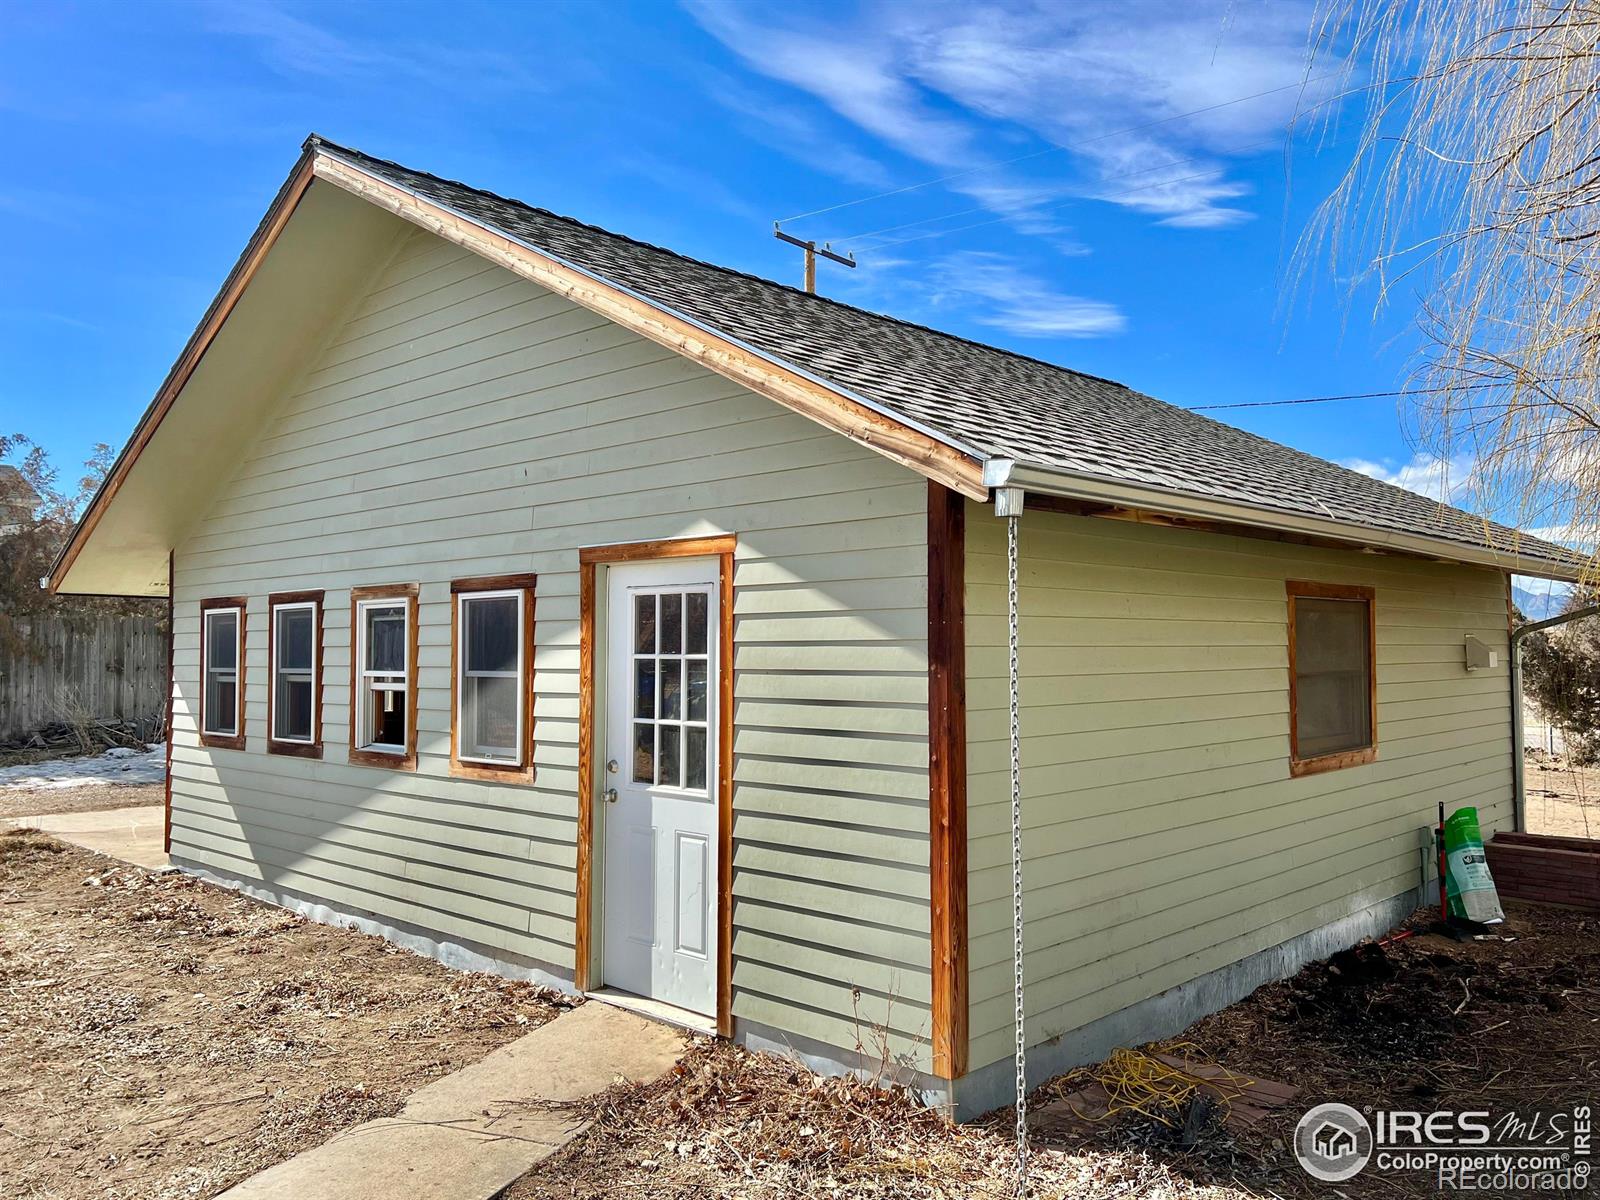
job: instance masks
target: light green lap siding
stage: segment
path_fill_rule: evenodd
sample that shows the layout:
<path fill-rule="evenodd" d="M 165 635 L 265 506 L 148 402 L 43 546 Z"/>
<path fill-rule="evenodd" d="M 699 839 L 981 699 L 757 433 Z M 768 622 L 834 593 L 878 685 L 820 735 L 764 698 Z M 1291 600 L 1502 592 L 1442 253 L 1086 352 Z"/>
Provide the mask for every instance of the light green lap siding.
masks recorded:
<path fill-rule="evenodd" d="M 579 639 L 578 546 L 732 531 L 740 538 L 735 574 L 735 1015 L 848 1048 L 878 1023 L 891 1030 L 894 1050 L 924 1064 L 928 1019 L 928 944 L 925 483 L 904 469 L 466 253 L 418 232 L 408 236 L 267 423 L 228 484 L 176 552 L 174 853 L 217 871 L 571 970 L 574 921 Z M 535 785 L 514 787 L 449 778 L 449 581 L 457 576 L 537 571 Z M 347 764 L 350 587 L 391 582 L 420 583 L 419 770 L 414 776 Z M 325 588 L 322 762 L 265 754 L 267 593 Z M 195 734 L 200 599 L 248 594 L 246 751 L 202 749 Z"/>
<path fill-rule="evenodd" d="M 1420 830 L 1434 821 L 1438 802 L 1477 805 L 1486 828 L 1506 827 L 1511 819 L 1505 576 L 1493 571 L 1033 511 L 1022 522 L 1022 649 L 1029 1041 L 1045 1040 L 1418 885 Z M 967 576 L 971 1062 L 976 1068 L 1004 1057 L 1012 1042 L 1004 530 L 990 512 L 969 505 Z M 1289 778 L 1286 579 L 1367 585 L 1376 589 L 1379 756 L 1374 764 L 1293 779 Z M 1468 674 L 1462 641 L 1470 633 L 1500 651 L 1500 667 Z"/>

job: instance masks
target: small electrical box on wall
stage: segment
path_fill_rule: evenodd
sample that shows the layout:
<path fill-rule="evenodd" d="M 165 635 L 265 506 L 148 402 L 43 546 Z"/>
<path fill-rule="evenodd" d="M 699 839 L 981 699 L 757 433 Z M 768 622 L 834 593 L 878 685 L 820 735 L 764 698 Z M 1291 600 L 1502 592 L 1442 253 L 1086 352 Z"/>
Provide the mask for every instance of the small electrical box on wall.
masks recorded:
<path fill-rule="evenodd" d="M 1469 635 L 1465 639 L 1465 666 L 1468 671 L 1496 668 L 1498 664 L 1498 652 L 1478 638 Z"/>

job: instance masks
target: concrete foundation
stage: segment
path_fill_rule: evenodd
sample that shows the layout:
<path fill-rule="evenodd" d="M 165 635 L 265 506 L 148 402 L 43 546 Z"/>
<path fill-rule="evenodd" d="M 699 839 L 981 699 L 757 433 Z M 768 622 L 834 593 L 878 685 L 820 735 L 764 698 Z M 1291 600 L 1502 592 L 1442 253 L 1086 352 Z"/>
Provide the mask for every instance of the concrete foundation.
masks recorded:
<path fill-rule="evenodd" d="M 297 913 L 321 924 L 353 929 L 376 936 L 458 970 L 488 972 L 508 978 L 528 981 L 576 995 L 572 974 L 554 965 L 465 942 L 441 940 L 428 931 L 358 910 L 337 909 L 294 893 L 215 873 L 193 862 L 174 855 L 170 864 L 204 880 Z"/>
<path fill-rule="evenodd" d="M 1133 1046 L 1174 1035 L 1197 1020 L 1242 999 L 1264 983 L 1290 976 L 1307 963 L 1323 959 L 1366 938 L 1383 935 L 1427 901 L 1423 885 L 1139 1002 L 1028 1049 L 1027 1084 L 1030 1089 L 1071 1068 L 1104 1059 L 1117 1046 Z M 952 1114 L 958 1120 L 969 1120 L 1014 1102 L 1015 1076 L 1013 1060 L 1009 1057 L 977 1069 L 952 1083 Z"/>

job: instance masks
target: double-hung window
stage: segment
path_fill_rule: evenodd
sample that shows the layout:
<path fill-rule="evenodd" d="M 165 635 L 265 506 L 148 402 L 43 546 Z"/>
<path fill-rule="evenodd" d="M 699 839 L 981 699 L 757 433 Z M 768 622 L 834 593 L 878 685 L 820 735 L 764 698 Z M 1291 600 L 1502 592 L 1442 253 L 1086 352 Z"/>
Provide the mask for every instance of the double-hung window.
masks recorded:
<path fill-rule="evenodd" d="M 203 601 L 201 605 L 201 669 L 200 728 L 202 745 L 239 749 L 244 748 L 243 655 L 246 601 L 242 598 L 219 598 Z"/>
<path fill-rule="evenodd" d="M 415 765 L 416 641 L 417 589 L 413 584 L 400 587 L 354 589 L 352 593 L 354 639 L 351 759 L 374 765 L 389 765 L 412 769 Z"/>
<path fill-rule="evenodd" d="M 531 685 L 533 576 L 522 575 L 460 580 L 452 584 L 453 610 L 454 709 L 452 769 L 459 774 L 502 777 L 526 773 L 531 760 Z"/>
<path fill-rule="evenodd" d="M 1291 581 L 1287 585 L 1289 613 L 1290 722 L 1291 775 L 1301 775 L 1372 762 L 1377 748 L 1374 594 L 1372 588 Z"/>
<path fill-rule="evenodd" d="M 270 629 L 269 752 L 313 756 L 320 754 L 321 592 L 277 594 L 269 597 Z"/>

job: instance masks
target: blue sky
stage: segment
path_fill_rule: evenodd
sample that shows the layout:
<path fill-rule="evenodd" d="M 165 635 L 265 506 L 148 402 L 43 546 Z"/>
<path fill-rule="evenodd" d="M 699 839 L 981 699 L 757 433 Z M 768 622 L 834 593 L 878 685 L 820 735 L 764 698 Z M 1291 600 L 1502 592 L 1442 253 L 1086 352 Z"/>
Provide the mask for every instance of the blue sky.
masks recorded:
<path fill-rule="evenodd" d="M 1207 406 L 1401 387 L 1412 344 L 1408 311 L 1373 317 L 1369 296 L 1348 301 L 1326 273 L 1296 285 L 1292 248 L 1349 152 L 1332 102 L 1288 136 L 1290 118 L 1333 87 L 1307 59 L 1310 9 L 1294 0 L 1045 4 L 477 3 L 0 3 L 0 428 L 40 440 L 69 473 L 97 441 L 123 442 L 311 132 L 739 269 L 798 282 L 798 252 L 772 240 L 772 220 L 829 208 L 785 228 L 856 249 L 858 270 L 822 266 L 820 289 L 839 298 L 1123 381 L 1177 404 Z M 1414 465 L 1393 398 L 1235 411 L 1215 415 L 1323 456 L 1437 487 L 1429 465 Z"/>

